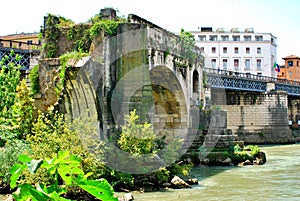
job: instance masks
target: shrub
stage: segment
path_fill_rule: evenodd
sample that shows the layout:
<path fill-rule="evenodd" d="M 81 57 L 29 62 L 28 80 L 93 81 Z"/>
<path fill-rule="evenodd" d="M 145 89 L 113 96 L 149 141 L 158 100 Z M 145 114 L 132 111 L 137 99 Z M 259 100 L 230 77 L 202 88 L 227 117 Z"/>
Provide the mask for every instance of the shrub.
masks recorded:
<path fill-rule="evenodd" d="M 144 172 L 147 174 L 141 174 L 133 175 L 134 187 L 138 188 L 148 183 L 152 183 L 158 187 L 164 183 L 168 181 L 175 175 L 188 176 L 193 165 L 191 164 L 174 164 L 174 163 L 178 157 L 180 148 L 182 144 L 182 140 L 175 140 L 167 145 L 164 141 L 164 138 L 157 140 L 151 124 L 147 123 L 139 124 L 139 117 L 134 110 L 129 113 L 131 114 L 125 116 L 126 125 L 122 127 L 122 132 L 118 141 L 118 143 L 121 149 L 131 154 L 133 158 L 137 159 L 137 163 L 144 162 L 141 166 L 142 170 L 135 170 L 138 172 Z M 153 157 L 155 154 L 168 165 L 173 164 L 168 167 L 161 167 L 156 171 L 149 173 L 150 167 L 144 166 L 147 164 L 147 160 L 152 153 Z M 118 185 L 129 182 L 120 177 L 120 182 L 118 182 Z M 130 165 L 128 161 L 124 161 L 125 165 Z M 126 176 L 125 179 L 129 179 Z"/>
<path fill-rule="evenodd" d="M 260 151 L 260 148 L 256 145 L 249 145 L 243 149 L 250 149 L 250 151 L 252 156 L 256 156 Z"/>
<path fill-rule="evenodd" d="M 30 152 L 29 151 L 29 145 L 23 141 L 19 140 L 15 140 L 14 142 L 6 144 L 2 151 L 0 151 L 0 159 L 1 163 L 0 164 L 0 186 L 2 186 L 9 185 L 10 179 L 11 173 L 10 175 L 10 170 L 13 165 L 18 161 L 18 155 L 26 153 Z M 2 185 L 1 183 L 2 181 Z"/>
<path fill-rule="evenodd" d="M 93 172 L 92 179 L 99 178 L 106 172 L 104 166 L 99 157 L 97 157 L 93 154 L 89 152 L 88 147 L 85 147 L 79 137 L 79 132 L 83 135 L 88 131 L 96 127 L 90 127 L 90 124 L 80 125 L 76 126 L 72 123 L 64 123 L 69 121 L 65 119 L 64 120 L 64 116 L 54 111 L 50 111 L 47 113 L 40 113 L 36 121 L 33 125 L 32 134 L 27 136 L 27 140 L 32 150 L 32 158 L 45 158 L 50 157 L 54 154 L 60 151 L 70 151 L 70 153 L 78 156 L 83 159 L 81 163 L 84 172 Z M 37 172 L 40 174 L 40 177 L 46 184 L 52 181 L 45 172 Z M 94 140 L 90 140 L 90 145 L 93 146 L 93 142 L 98 143 L 97 148 L 99 154 L 100 150 L 104 152 L 103 144 L 99 143 Z M 31 183 L 36 183 L 35 178 L 33 178 L 27 174 L 25 181 Z M 86 123 L 82 118 L 83 124 Z"/>
<path fill-rule="evenodd" d="M 126 125 L 122 127 L 122 132 L 119 140 L 118 141 L 118 145 L 119 143 L 121 149 L 136 156 L 143 154 L 147 154 L 155 152 L 154 147 L 155 149 L 155 140 L 156 136 L 152 128 L 151 124 L 147 123 L 141 124 L 138 123 L 140 117 L 136 114 L 136 110 L 134 110 L 129 113 L 131 114 L 125 116 L 125 120 L 127 123 Z"/>

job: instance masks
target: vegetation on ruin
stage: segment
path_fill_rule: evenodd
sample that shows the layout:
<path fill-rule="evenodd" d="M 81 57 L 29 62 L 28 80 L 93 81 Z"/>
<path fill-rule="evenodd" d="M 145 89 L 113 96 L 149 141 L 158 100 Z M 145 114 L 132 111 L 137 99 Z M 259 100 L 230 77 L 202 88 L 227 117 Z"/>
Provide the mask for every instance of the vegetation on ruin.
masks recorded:
<path fill-rule="evenodd" d="M 36 94 L 40 92 L 39 77 L 39 65 L 35 65 L 30 71 L 29 74 L 30 86 L 32 94 Z"/>
<path fill-rule="evenodd" d="M 1 85 L 2 90 L 0 95 L 9 97 L 5 104 L 1 104 L 1 130 L 0 137 L 1 141 L 0 158 L 1 162 L 0 167 L 0 190 L 6 192 L 10 191 L 9 184 L 11 184 L 11 190 L 15 187 L 19 187 L 21 193 L 14 195 L 17 200 L 27 199 L 38 200 L 52 200 L 59 199 L 63 200 L 72 199 L 82 199 L 82 196 L 97 197 L 88 186 L 91 185 L 96 185 L 97 192 L 107 192 L 110 196 L 112 193 L 111 187 L 103 178 L 110 182 L 114 189 L 138 189 L 150 183 L 154 184 L 156 187 L 160 187 L 164 183 L 169 181 L 174 174 L 187 176 L 192 166 L 190 163 L 184 165 L 174 164 L 168 167 L 162 167 L 157 171 L 144 175 L 134 175 L 113 170 L 105 166 L 103 158 L 107 148 L 102 142 L 95 140 L 98 137 L 87 138 L 87 136 L 98 135 L 95 125 L 96 118 L 82 118 L 71 121 L 61 114 L 51 108 L 45 113 L 36 110 L 33 105 L 32 94 L 31 90 L 26 84 L 25 80 L 20 81 L 19 72 L 19 68 L 12 63 L 6 66 L 4 60 L 1 64 L 3 68 L 0 77 L 5 84 Z M 133 112 L 124 119 L 129 122 L 123 129 L 123 131 L 118 139 L 119 145 L 123 149 L 133 154 L 134 157 L 142 157 L 146 153 L 151 153 L 155 154 L 161 149 L 164 144 L 162 141 L 156 139 L 150 124 L 138 124 L 139 117 Z M 130 133 L 135 133 L 141 131 L 146 133 L 145 138 L 141 138 L 133 140 L 134 136 L 129 136 Z M 69 170 L 74 168 L 76 175 L 67 175 L 63 172 L 68 168 Z M 61 58 L 61 63 L 67 63 L 69 57 Z M 169 158 L 176 155 L 176 149 L 174 153 L 170 152 Z M 68 153 L 66 157 L 60 158 L 64 153 Z M 16 171 L 16 167 L 19 167 L 21 171 Z M 89 149 L 95 149 L 92 154 Z M 73 54 L 71 58 L 77 58 Z M 99 181 L 105 181 L 103 184 Z"/>
<path fill-rule="evenodd" d="M 60 96 L 65 84 L 65 79 L 66 71 L 68 67 L 72 67 L 72 63 L 73 64 L 77 62 L 82 58 L 89 55 L 88 53 L 83 52 L 79 52 L 73 51 L 75 52 L 69 52 L 64 54 L 59 57 L 60 61 L 59 78 L 59 82 L 55 84 L 57 85 L 55 87 L 56 93 L 59 97 Z M 71 61 L 71 64 L 67 63 Z"/>
<path fill-rule="evenodd" d="M 192 65 L 194 62 L 196 57 L 195 50 L 195 39 L 193 35 L 189 32 L 184 30 L 185 29 L 181 29 L 179 36 L 178 44 L 180 44 L 181 51 L 180 54 L 183 57 L 177 61 L 177 66 L 183 67 L 187 67 Z"/>
<path fill-rule="evenodd" d="M 56 58 L 60 56 L 59 52 L 58 42 L 59 38 L 66 38 L 71 45 L 71 49 L 66 50 L 69 52 L 75 51 L 88 53 L 93 39 L 101 33 L 103 33 L 108 36 L 112 36 L 116 34 L 118 25 L 120 23 L 126 22 L 126 18 L 119 17 L 117 16 L 115 20 L 110 20 L 102 19 L 100 13 L 93 17 L 86 23 L 82 23 L 76 24 L 72 21 L 63 17 L 50 14 L 46 15 L 46 21 L 42 36 L 44 40 L 43 49 L 43 58 Z"/>

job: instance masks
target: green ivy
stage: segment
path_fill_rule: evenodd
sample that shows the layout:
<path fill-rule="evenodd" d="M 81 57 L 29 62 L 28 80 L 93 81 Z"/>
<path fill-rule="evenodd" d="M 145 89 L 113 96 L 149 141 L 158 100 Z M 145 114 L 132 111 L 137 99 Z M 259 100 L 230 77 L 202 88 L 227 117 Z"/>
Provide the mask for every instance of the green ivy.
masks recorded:
<path fill-rule="evenodd" d="M 32 94 L 36 94 L 40 92 L 39 77 L 39 65 L 35 65 L 30 71 L 29 75 L 30 83 L 31 90 Z"/>
<path fill-rule="evenodd" d="M 45 43 L 43 45 L 43 50 L 46 58 L 54 58 L 58 56 L 58 48 L 57 43 L 59 35 L 59 30 L 58 26 L 59 22 L 59 17 L 56 16 L 48 13 L 46 23 L 46 27 L 44 27 L 44 31 L 45 31 L 44 35 L 46 39 Z"/>
<path fill-rule="evenodd" d="M 105 34 L 111 36 L 116 34 L 119 22 L 110 20 L 101 20 L 92 25 L 92 27 L 90 29 L 90 33 L 92 37 L 94 37 L 98 35 L 101 31 L 104 31 Z"/>
<path fill-rule="evenodd" d="M 89 29 L 90 29 L 90 25 L 81 23 L 76 25 L 70 26 L 66 34 L 68 39 L 68 40 L 73 41 L 74 49 L 75 51 L 84 52 L 89 52 L 89 49 L 92 42 L 92 40 Z"/>
<path fill-rule="evenodd" d="M 80 52 L 70 52 L 65 54 L 64 54 L 59 57 L 60 59 L 60 75 L 59 73 L 60 80 L 57 84 L 55 89 L 58 96 L 59 96 L 63 89 L 65 82 L 65 75 L 67 67 L 71 67 L 72 66 L 68 66 L 68 61 L 71 59 L 75 59 L 73 60 L 78 61 L 82 58 L 89 55 L 88 53 Z"/>

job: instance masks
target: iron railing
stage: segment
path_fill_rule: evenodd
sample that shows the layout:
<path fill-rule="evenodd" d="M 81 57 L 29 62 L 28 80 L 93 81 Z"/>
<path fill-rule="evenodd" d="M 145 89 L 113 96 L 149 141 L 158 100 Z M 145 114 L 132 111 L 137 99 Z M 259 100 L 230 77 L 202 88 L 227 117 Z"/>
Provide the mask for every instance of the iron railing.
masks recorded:
<path fill-rule="evenodd" d="M 213 87 L 218 88 L 223 88 L 239 90 L 250 91 L 257 91 L 262 92 L 267 90 L 266 84 L 269 82 L 275 83 L 275 90 L 286 91 L 289 95 L 300 96 L 300 82 L 278 78 L 266 76 L 258 75 L 247 73 L 243 73 L 231 71 L 212 68 L 205 68 L 204 70 L 207 76 L 207 83 Z"/>

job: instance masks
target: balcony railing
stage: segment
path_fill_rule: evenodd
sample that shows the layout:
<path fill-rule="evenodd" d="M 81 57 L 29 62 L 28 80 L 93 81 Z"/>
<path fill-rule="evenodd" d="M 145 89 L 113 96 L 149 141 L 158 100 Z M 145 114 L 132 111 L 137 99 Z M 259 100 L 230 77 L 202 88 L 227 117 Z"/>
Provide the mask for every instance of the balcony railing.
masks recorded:
<path fill-rule="evenodd" d="M 10 40 L 0 39 L 0 48 L 9 48 L 25 50 L 40 50 L 41 48 L 41 43 L 33 43 L 30 41 L 27 42 L 17 41 Z"/>

